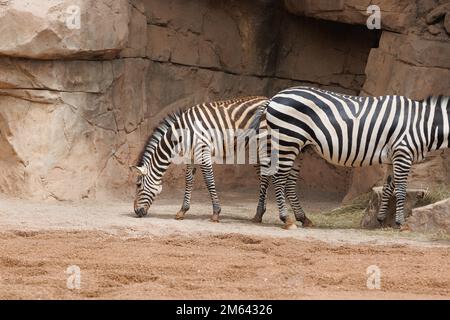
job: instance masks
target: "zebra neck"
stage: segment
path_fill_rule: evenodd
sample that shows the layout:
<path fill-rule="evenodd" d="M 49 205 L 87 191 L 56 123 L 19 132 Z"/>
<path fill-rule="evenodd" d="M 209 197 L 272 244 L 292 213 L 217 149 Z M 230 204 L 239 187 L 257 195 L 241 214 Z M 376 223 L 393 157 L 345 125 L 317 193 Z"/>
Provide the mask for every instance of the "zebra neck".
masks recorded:
<path fill-rule="evenodd" d="M 169 129 L 161 135 L 157 141 L 153 141 L 151 146 L 148 146 L 142 158 L 141 165 L 145 166 L 148 170 L 149 174 L 156 180 L 160 180 L 166 171 L 169 166 L 172 162 L 174 155 L 173 149 L 172 134 L 172 130 Z"/>

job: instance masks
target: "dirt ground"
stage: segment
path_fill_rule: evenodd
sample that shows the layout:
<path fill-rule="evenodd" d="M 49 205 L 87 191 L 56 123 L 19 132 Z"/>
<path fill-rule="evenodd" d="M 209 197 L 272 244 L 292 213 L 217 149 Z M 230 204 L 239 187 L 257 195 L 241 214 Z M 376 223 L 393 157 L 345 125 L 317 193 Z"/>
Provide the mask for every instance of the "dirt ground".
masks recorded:
<path fill-rule="evenodd" d="M 194 194 L 193 204 L 185 221 L 177 221 L 173 218 L 181 203 L 181 194 L 167 193 L 152 206 L 150 216 L 140 219 L 133 216 L 130 203 L 96 203 L 92 202 L 72 203 L 47 203 L 0 198 L 0 299 L 120 299 L 335 299 L 361 298 L 366 299 L 450 299 L 450 241 L 443 239 L 436 240 L 431 236 L 391 231 L 370 231 L 351 229 L 300 228 L 288 231 L 281 229 L 273 201 L 269 203 L 264 223 L 259 225 L 248 222 L 255 209 L 255 195 L 229 192 L 221 195 L 223 207 L 221 223 L 208 222 L 211 210 L 208 198 L 203 194 Z M 311 218 L 338 205 L 336 199 L 305 200 L 305 207 Z M 367 284 L 369 265 L 380 269 L 380 289 L 368 289 Z M 66 272 L 69 266 L 80 267 L 80 289 L 69 289 L 66 282 L 72 278 Z"/>

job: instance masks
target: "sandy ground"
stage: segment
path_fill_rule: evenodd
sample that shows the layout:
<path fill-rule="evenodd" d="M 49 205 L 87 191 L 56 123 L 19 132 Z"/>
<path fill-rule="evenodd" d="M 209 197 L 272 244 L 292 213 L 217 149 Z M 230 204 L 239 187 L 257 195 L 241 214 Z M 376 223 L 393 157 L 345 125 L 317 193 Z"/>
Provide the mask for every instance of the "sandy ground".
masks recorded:
<path fill-rule="evenodd" d="M 446 240 L 433 241 L 429 236 L 388 231 L 309 229 L 281 230 L 273 201 L 269 205 L 264 224 L 259 225 L 248 222 L 255 209 L 254 195 L 229 192 L 221 195 L 223 207 L 221 223 L 209 222 L 211 207 L 205 194 L 194 194 L 193 204 L 185 221 L 177 221 L 173 219 L 181 203 L 181 194 L 166 193 L 151 209 L 150 216 L 140 219 L 133 216 L 130 203 L 47 203 L 0 198 L 0 299 L 42 298 L 61 299 L 95 298 L 170 299 L 206 299 L 213 298 L 236 299 L 288 299 L 341 298 L 386 299 L 396 298 L 427 299 L 450 299 L 450 242 Z M 319 201 L 305 201 L 305 206 L 310 216 L 337 206 L 335 199 L 323 199 Z M 68 290 L 66 269 L 74 264 L 80 268 L 80 289 Z M 381 272 L 380 279 L 381 289 L 367 288 L 367 267 L 376 265 Z"/>

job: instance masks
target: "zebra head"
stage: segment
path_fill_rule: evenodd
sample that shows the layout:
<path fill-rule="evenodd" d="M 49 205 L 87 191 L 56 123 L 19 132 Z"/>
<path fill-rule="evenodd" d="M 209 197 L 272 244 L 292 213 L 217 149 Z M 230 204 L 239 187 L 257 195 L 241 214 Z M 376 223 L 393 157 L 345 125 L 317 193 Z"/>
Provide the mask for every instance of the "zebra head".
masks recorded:
<path fill-rule="evenodd" d="M 178 140 L 174 141 L 173 129 L 175 130 L 183 110 L 180 110 L 165 117 L 154 130 L 141 153 L 138 165 L 130 167 L 137 175 L 136 190 L 136 194 L 134 202 L 134 211 L 139 218 L 147 215 L 149 209 L 156 197 L 162 190 L 162 178 L 169 166 L 173 161 L 176 151 L 175 145 Z"/>
<path fill-rule="evenodd" d="M 136 183 L 136 194 L 134 202 L 134 211 L 137 216 L 140 217 L 146 216 L 150 207 L 157 195 L 161 194 L 162 188 L 161 179 L 158 179 L 150 174 L 148 167 L 144 165 L 140 166 L 132 166 L 131 169 L 138 175 Z"/>

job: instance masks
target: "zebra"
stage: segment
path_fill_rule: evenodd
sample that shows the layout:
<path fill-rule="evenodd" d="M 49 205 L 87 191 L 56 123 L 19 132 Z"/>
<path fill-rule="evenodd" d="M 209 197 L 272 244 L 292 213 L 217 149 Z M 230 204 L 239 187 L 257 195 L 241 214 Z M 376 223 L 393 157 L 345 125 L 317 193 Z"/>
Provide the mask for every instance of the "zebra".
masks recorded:
<path fill-rule="evenodd" d="M 136 194 L 134 204 L 134 212 L 139 217 L 147 215 L 149 208 L 158 194 L 162 191 L 161 179 L 169 166 L 179 154 L 183 154 L 189 160 L 185 170 L 185 188 L 183 202 L 181 208 L 175 216 L 176 220 L 182 220 L 190 207 L 190 202 L 196 168 L 195 163 L 199 165 L 211 199 L 213 208 L 212 221 L 218 222 L 221 209 L 216 190 L 212 165 L 213 157 L 227 157 L 227 150 L 236 149 L 235 133 L 239 130 L 246 130 L 254 118 L 257 110 L 261 110 L 261 106 L 269 102 L 266 97 L 252 96 L 199 104 L 184 110 L 179 110 L 165 117 L 150 136 L 140 156 L 138 164 L 130 168 L 138 174 L 136 185 Z M 302 222 L 304 227 L 312 226 L 312 222 L 307 218 L 300 204 L 296 191 L 292 186 L 296 184 L 298 169 L 294 167 L 290 173 L 289 182 L 286 186 L 286 192 L 291 202 L 296 220 Z M 266 209 L 266 193 L 269 183 L 269 178 L 258 174 L 260 178 L 260 187 L 257 211 L 253 221 L 260 222 Z"/>
<path fill-rule="evenodd" d="M 310 87 L 301 86 L 286 89 L 273 96 L 262 112 L 265 115 L 269 132 L 277 132 L 277 135 L 272 134 L 270 140 L 273 148 L 278 150 L 278 157 L 275 171 L 271 173 L 275 190 L 280 219 L 287 224 L 284 187 L 291 168 L 300 151 L 307 146 L 312 147 L 316 153 L 332 164 L 350 167 L 359 167 L 377 164 L 389 164 L 389 171 L 382 190 L 382 199 L 377 218 L 380 224 L 387 216 L 388 200 L 392 195 L 396 195 L 396 204 L 395 221 L 398 228 L 405 228 L 404 208 L 407 180 L 412 164 L 422 161 L 430 151 L 450 147 L 449 131 L 449 119 L 450 113 L 449 96 L 431 96 L 421 101 L 417 101 L 398 95 L 372 97 L 352 96 Z M 260 121 L 256 118 L 250 127 L 254 126 Z"/>

